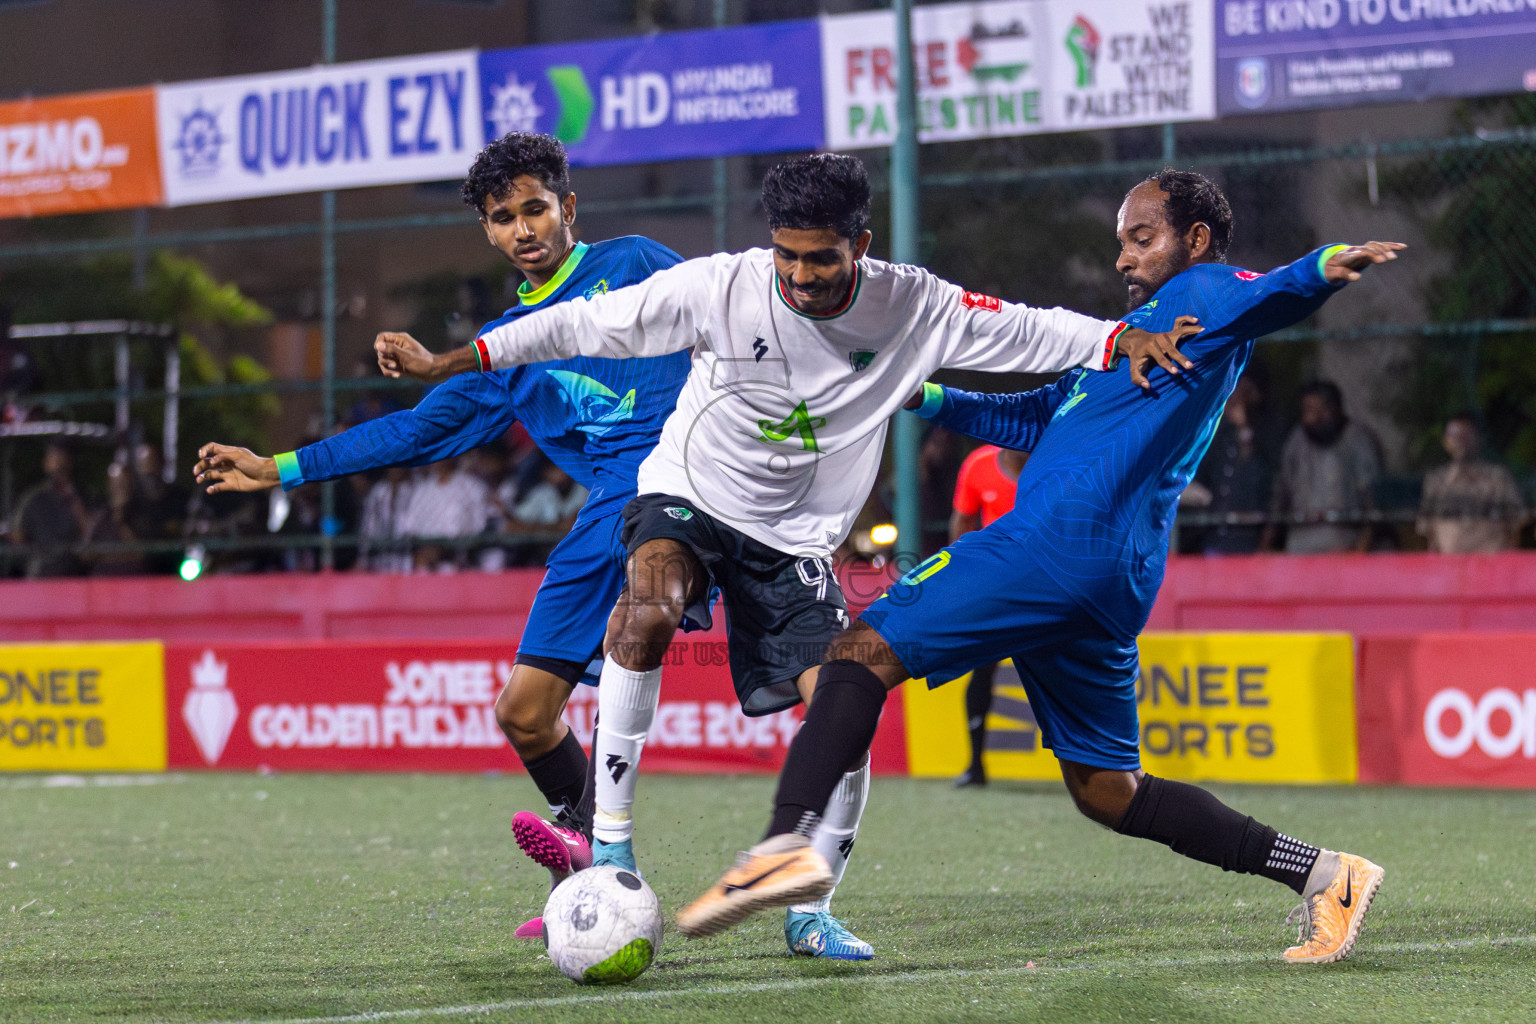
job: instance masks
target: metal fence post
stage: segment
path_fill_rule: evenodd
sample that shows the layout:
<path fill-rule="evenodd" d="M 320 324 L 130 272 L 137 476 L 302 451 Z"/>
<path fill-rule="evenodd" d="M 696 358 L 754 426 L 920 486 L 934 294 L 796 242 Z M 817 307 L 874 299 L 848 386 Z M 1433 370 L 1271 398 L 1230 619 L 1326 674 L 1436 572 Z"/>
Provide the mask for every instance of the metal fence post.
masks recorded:
<path fill-rule="evenodd" d="M 919 216 L 918 148 L 915 95 L 915 71 L 912 56 L 911 29 L 911 0 L 894 0 L 898 78 L 897 135 L 890 151 L 892 262 L 916 264 L 919 260 Z M 895 512 L 897 531 L 895 558 L 904 571 L 917 561 L 921 554 L 921 513 L 919 466 L 920 425 L 915 417 L 898 412 L 895 418 L 894 441 L 896 497 Z"/>
<path fill-rule="evenodd" d="M 713 199 L 712 204 L 715 252 L 727 252 L 729 228 L 729 186 L 727 157 L 716 157 L 713 161 Z M 727 0 L 713 0 L 713 23 L 715 28 L 723 28 L 728 21 Z"/>
<path fill-rule="evenodd" d="M 334 191 L 325 191 L 321 197 L 321 250 L 322 402 L 322 434 L 329 436 L 336 422 L 335 395 L 336 371 L 336 196 Z M 327 481 L 322 485 L 321 566 L 326 571 L 334 568 L 334 536 L 337 532 L 335 481 Z M 336 61 L 336 0 L 322 0 L 322 62 L 330 65 Z"/>

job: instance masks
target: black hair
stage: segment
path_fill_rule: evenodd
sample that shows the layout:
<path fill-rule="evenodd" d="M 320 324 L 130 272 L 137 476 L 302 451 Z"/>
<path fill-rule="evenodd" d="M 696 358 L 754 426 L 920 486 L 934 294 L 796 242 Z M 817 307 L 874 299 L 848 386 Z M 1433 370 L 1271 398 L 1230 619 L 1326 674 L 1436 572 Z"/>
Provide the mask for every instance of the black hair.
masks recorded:
<path fill-rule="evenodd" d="M 1168 194 L 1165 204 L 1165 215 L 1171 227 L 1182 237 L 1195 223 L 1206 223 L 1211 235 L 1211 252 L 1217 262 L 1225 262 L 1233 231 L 1233 215 L 1228 200 L 1215 182 L 1198 173 L 1165 168 L 1142 182 L 1155 182 L 1160 190 Z"/>
<path fill-rule="evenodd" d="M 762 186 L 762 202 L 767 215 L 770 229 L 812 230 L 826 228 L 855 243 L 869 227 L 871 191 L 864 165 L 858 158 L 839 154 L 813 154 L 779 163 L 768 171 Z"/>
<path fill-rule="evenodd" d="M 1316 396 L 1328 403 L 1341 414 L 1345 411 L 1342 392 L 1338 385 L 1331 381 L 1323 379 L 1315 379 L 1304 385 L 1300 392 L 1300 398 L 1304 399 L 1309 396 Z"/>
<path fill-rule="evenodd" d="M 1447 419 L 1446 424 L 1448 426 L 1452 423 L 1459 422 L 1463 422 L 1472 427 L 1475 431 L 1479 431 L 1479 422 L 1476 413 L 1470 409 L 1464 409 L 1452 415 Z"/>
<path fill-rule="evenodd" d="M 515 178 L 526 175 L 536 178 L 562 201 L 571 191 L 568 162 L 563 144 L 553 135 L 514 131 L 487 145 L 477 156 L 461 188 L 462 200 L 479 215 L 484 216 L 486 198 L 498 198 L 508 192 Z"/>

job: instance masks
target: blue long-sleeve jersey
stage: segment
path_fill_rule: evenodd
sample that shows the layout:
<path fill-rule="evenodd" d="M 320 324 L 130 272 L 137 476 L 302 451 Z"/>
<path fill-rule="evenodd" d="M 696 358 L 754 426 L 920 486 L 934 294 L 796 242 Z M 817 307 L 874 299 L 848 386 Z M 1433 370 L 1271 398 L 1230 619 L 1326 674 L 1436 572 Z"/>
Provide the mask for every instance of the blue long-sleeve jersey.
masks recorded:
<path fill-rule="evenodd" d="M 1155 369 L 1150 392 L 1137 387 L 1124 372 L 1073 371 L 1048 387 L 1025 393 L 992 396 L 949 389 L 928 392 L 920 413 L 946 427 L 1001 446 L 1032 452 L 1019 479 L 1015 509 L 988 527 L 1015 535 L 1049 574 L 1116 636 L 1133 636 L 1144 627 L 1163 577 L 1176 505 L 1210 443 L 1226 401 L 1250 359 L 1255 339 L 1301 320 L 1316 310 L 1336 289 L 1323 277 L 1322 266 L 1339 246 L 1331 246 L 1263 275 L 1220 264 L 1196 264 L 1164 284 L 1150 301 L 1127 316 L 1123 323 L 1154 332 L 1170 330 L 1178 315 L 1196 315 L 1205 329 L 1181 347 L 1195 366 L 1174 377 Z"/>
<path fill-rule="evenodd" d="M 284 489 L 390 465 L 422 465 L 455 456 L 498 439 L 519 419 L 533 440 L 564 471 L 592 492 L 579 516 L 585 519 L 615 511 L 635 494 L 637 468 L 656 443 L 689 370 L 690 354 L 680 352 L 658 357 L 625 360 L 582 357 L 525 365 L 488 373 L 459 374 L 429 391 L 415 408 L 386 415 L 277 458 Z M 540 289 L 519 291 L 520 303 L 483 328 L 482 332 L 575 296 L 589 297 L 642 281 L 655 272 L 682 262 L 680 257 L 665 246 L 644 237 L 630 236 L 576 247 L 553 278 Z"/>

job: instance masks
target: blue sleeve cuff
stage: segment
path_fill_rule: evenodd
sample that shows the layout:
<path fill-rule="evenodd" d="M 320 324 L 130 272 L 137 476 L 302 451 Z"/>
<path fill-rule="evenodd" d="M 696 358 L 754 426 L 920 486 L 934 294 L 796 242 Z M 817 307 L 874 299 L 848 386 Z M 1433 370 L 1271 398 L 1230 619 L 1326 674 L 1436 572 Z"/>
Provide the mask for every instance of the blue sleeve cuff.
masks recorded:
<path fill-rule="evenodd" d="M 1319 253 L 1316 263 L 1317 272 L 1326 284 L 1332 285 L 1334 283 L 1328 281 L 1325 271 L 1325 267 L 1329 259 L 1337 253 L 1350 247 L 1344 244 L 1336 244 L 1322 248 Z"/>
<path fill-rule="evenodd" d="M 304 477 L 297 458 L 296 452 L 286 452 L 275 455 L 275 461 L 279 472 L 282 487 L 285 491 L 293 489 L 305 483 Z"/>
<path fill-rule="evenodd" d="M 945 389 L 940 385 L 930 382 L 925 382 L 923 386 L 923 396 L 921 404 L 913 411 L 919 416 L 925 419 L 931 419 L 938 414 L 944 404 Z"/>

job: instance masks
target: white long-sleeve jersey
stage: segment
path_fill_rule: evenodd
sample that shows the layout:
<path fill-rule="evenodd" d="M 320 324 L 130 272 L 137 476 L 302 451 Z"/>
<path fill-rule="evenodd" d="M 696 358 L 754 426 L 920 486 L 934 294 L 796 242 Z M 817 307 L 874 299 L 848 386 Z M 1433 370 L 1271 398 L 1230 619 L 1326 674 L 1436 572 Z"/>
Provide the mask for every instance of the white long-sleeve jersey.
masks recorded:
<path fill-rule="evenodd" d="M 840 310 L 817 317 L 798 312 L 781 290 L 769 249 L 690 260 L 614 292 L 562 303 L 495 328 L 474 342 L 484 369 L 579 356 L 644 358 L 692 348 L 692 369 L 657 446 L 639 467 L 639 492 L 676 495 L 763 544 L 788 554 L 826 556 L 844 539 L 877 477 L 888 421 L 938 368 L 1041 372 L 1105 366 L 1116 324 L 1062 309 L 1037 309 L 965 291 L 918 267 L 861 259 L 849 300 Z"/>

